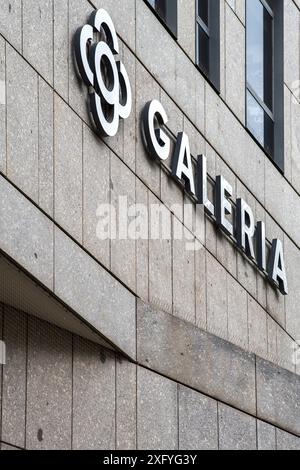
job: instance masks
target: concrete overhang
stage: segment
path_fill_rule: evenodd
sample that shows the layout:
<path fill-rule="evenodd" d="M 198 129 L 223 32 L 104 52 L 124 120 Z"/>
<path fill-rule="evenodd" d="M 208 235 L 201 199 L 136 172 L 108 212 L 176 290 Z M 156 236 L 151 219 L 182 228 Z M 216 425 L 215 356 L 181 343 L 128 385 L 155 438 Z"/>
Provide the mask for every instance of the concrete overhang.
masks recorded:
<path fill-rule="evenodd" d="M 122 353 L 132 360 L 136 360 L 136 297 L 96 260 L 86 252 L 80 244 L 71 238 L 23 194 L 8 181 L 0 175 L 0 302 L 40 318 L 104 346 Z"/>
<path fill-rule="evenodd" d="M 10 306 L 25 313 L 32 315 L 85 338 L 109 349 L 115 349 L 115 347 L 107 341 L 90 325 L 84 322 L 82 318 L 52 295 L 13 263 L 6 258 L 2 253 L 0 256 L 0 274 L 1 278 L 0 287 L 0 303 Z"/>

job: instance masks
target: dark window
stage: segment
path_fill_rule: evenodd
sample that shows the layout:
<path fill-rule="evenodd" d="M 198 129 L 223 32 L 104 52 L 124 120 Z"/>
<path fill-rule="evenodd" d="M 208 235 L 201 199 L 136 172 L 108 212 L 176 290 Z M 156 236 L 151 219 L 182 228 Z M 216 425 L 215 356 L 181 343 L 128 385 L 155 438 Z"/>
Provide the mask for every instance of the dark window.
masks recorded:
<path fill-rule="evenodd" d="M 177 36 L 177 0 L 146 0 L 146 3 L 148 3 L 156 13 L 158 16 L 168 28 L 176 38 Z"/>
<path fill-rule="evenodd" d="M 196 0 L 196 27 L 197 31 L 196 38 L 197 43 L 196 48 L 197 53 L 196 62 L 198 66 L 203 73 L 218 90 L 219 88 L 219 76 L 220 48 L 219 44 L 220 40 L 220 22 L 219 18 L 220 12 L 220 4 L 219 0 Z"/>
<path fill-rule="evenodd" d="M 246 40 L 247 80 L 247 97 L 246 101 L 247 113 L 246 120 L 248 129 L 270 157 L 283 169 L 283 157 L 279 155 L 283 148 L 283 131 L 278 128 L 282 123 L 283 88 L 282 77 L 282 23 L 279 11 L 281 0 L 247 0 Z M 278 36 L 275 43 L 276 34 Z"/>

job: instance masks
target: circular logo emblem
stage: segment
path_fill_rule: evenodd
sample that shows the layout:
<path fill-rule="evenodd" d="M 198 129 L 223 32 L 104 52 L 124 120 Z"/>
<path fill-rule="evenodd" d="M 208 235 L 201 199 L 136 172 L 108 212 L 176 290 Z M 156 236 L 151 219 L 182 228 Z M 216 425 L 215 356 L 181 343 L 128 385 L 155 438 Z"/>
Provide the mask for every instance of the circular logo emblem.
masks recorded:
<path fill-rule="evenodd" d="M 90 107 L 94 122 L 99 132 L 103 136 L 108 136 L 112 137 L 116 135 L 118 131 L 120 118 L 124 119 L 128 118 L 131 112 L 132 104 L 132 93 L 129 78 L 123 63 L 119 59 L 119 45 L 116 31 L 110 16 L 103 8 L 93 12 L 89 19 L 89 23 L 78 29 L 75 38 L 75 55 L 78 68 L 84 82 L 89 88 Z M 94 40 L 97 38 L 101 40 Z"/>

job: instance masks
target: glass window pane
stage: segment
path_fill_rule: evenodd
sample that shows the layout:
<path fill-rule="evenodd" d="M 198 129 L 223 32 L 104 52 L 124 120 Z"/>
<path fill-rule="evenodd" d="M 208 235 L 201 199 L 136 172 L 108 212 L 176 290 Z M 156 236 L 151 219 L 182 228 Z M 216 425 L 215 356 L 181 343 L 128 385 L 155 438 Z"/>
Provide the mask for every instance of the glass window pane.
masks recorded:
<path fill-rule="evenodd" d="M 264 101 L 270 110 L 273 110 L 273 19 L 270 15 L 266 9 L 264 9 Z"/>
<path fill-rule="evenodd" d="M 146 0 L 152 7 L 173 33 L 175 35 L 177 35 L 177 0 Z"/>
<path fill-rule="evenodd" d="M 160 17 L 165 20 L 167 19 L 167 1 L 165 0 L 156 0 L 155 3 L 155 8 Z"/>
<path fill-rule="evenodd" d="M 198 0 L 198 15 L 207 26 L 208 26 L 209 16 L 208 0 Z"/>
<path fill-rule="evenodd" d="M 273 156 L 274 154 L 274 122 L 258 103 L 248 90 L 247 95 L 247 127 L 257 140 L 264 148 L 268 154 L 268 155 Z"/>
<path fill-rule="evenodd" d="M 262 146 L 264 146 L 264 111 L 261 107 L 249 92 L 247 92 L 247 126 L 250 131 L 255 137 Z"/>
<path fill-rule="evenodd" d="M 247 0 L 247 79 L 248 83 L 262 100 L 263 99 L 264 91 L 264 80 L 263 57 L 263 12 L 264 8 L 259 0 Z"/>
<path fill-rule="evenodd" d="M 197 26 L 198 30 L 198 64 L 203 72 L 207 75 L 209 75 L 209 38 L 203 29 L 199 25 Z"/>
<path fill-rule="evenodd" d="M 272 110 L 273 108 L 273 19 L 267 10 L 259 0 L 247 0 L 247 81 L 250 86 L 262 101 Z"/>

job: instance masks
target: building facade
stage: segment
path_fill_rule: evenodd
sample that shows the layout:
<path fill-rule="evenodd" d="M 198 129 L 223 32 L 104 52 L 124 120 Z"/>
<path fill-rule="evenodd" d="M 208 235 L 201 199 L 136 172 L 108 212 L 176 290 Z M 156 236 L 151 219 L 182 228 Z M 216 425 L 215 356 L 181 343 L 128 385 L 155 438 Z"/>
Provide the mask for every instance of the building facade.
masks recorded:
<path fill-rule="evenodd" d="M 300 0 L 0 0 L 0 321 L 0 338 L 2 342 L 0 438 L 2 449 L 300 449 L 300 139 Z"/>

